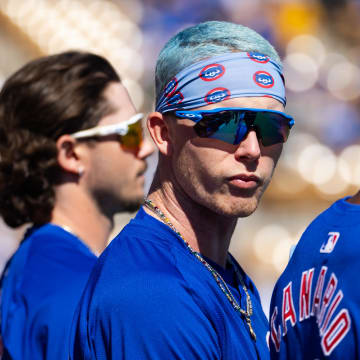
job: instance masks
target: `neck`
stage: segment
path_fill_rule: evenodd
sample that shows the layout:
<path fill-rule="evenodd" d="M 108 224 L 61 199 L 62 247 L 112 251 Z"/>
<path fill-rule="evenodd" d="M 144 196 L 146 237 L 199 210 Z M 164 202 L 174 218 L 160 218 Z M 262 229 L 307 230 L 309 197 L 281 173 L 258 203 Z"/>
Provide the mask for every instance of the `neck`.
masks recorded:
<path fill-rule="evenodd" d="M 351 198 L 347 199 L 347 202 L 354 204 L 360 204 L 360 191 L 353 196 Z"/>
<path fill-rule="evenodd" d="M 220 215 L 201 205 L 190 198 L 182 191 L 175 191 L 174 186 L 168 182 L 153 190 L 151 189 L 148 197 L 169 219 L 176 229 L 195 251 L 199 252 L 204 256 L 224 267 L 226 264 L 227 254 L 233 232 L 237 222 L 237 218 L 231 218 Z M 152 216 L 157 217 L 153 211 L 145 208 L 145 211 Z"/>
<path fill-rule="evenodd" d="M 86 244 L 95 255 L 99 256 L 106 246 L 113 226 L 112 218 L 110 218 L 101 212 L 92 199 L 81 191 L 73 192 L 72 191 L 66 192 L 62 190 L 57 190 L 57 199 L 52 214 L 51 222 L 62 227 L 68 227 L 82 242 Z"/>

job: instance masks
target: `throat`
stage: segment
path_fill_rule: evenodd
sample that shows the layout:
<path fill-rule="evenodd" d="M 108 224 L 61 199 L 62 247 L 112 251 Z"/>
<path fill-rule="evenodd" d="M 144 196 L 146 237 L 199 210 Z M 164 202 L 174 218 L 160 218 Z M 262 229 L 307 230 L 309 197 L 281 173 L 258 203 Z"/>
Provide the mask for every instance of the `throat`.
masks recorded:
<path fill-rule="evenodd" d="M 159 199 L 153 201 L 153 197 L 144 200 L 145 208 L 150 215 L 158 218 L 172 229 L 179 236 L 195 251 L 210 259 L 220 266 L 226 267 L 227 255 L 230 242 L 237 220 L 231 222 L 229 218 L 225 223 L 221 221 L 221 216 L 213 213 L 204 214 L 205 208 L 201 217 L 196 211 L 189 214 L 183 210 L 180 204 L 177 204 L 176 210 L 172 210 L 172 207 Z"/>
<path fill-rule="evenodd" d="M 251 299 L 245 283 L 239 270 L 233 262 L 230 256 L 227 258 L 236 272 L 237 278 L 246 295 L 246 307 L 244 310 L 240 305 L 229 288 L 226 282 L 221 275 L 216 269 L 219 266 L 213 267 L 211 265 L 199 250 L 193 248 L 189 242 L 184 238 L 183 234 L 179 232 L 171 221 L 157 205 L 150 199 L 146 198 L 144 201 L 144 205 L 174 231 L 176 232 L 179 237 L 183 240 L 189 251 L 194 257 L 198 261 L 209 271 L 217 285 L 221 290 L 233 307 L 234 311 L 245 318 L 251 336 L 254 341 L 256 341 L 256 335 L 252 326 L 251 317 L 253 312 Z"/>

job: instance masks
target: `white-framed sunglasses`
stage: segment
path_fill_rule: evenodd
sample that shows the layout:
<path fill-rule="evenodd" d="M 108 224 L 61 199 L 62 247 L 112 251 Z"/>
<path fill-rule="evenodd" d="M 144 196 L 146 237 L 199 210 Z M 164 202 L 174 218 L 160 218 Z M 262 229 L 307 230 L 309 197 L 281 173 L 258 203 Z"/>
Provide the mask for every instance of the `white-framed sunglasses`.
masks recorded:
<path fill-rule="evenodd" d="M 129 120 L 116 124 L 111 125 L 97 126 L 89 129 L 83 130 L 70 134 L 73 138 L 78 139 L 82 139 L 96 137 L 102 137 L 110 135 L 118 135 L 121 143 L 125 148 L 134 149 L 139 148 L 143 140 L 142 126 L 141 121 L 144 116 L 142 113 L 138 113 L 130 118 Z"/>

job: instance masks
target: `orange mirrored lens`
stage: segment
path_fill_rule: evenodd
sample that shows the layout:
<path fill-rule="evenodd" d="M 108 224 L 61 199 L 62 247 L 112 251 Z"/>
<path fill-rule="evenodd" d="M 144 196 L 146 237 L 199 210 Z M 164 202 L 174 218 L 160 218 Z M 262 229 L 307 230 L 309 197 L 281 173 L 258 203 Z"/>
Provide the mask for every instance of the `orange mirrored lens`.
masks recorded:
<path fill-rule="evenodd" d="M 141 121 L 139 119 L 139 121 L 129 126 L 129 127 L 128 131 L 126 135 L 121 136 L 121 142 L 122 146 L 126 149 L 132 150 L 136 150 L 140 147 L 143 140 L 143 134 Z"/>

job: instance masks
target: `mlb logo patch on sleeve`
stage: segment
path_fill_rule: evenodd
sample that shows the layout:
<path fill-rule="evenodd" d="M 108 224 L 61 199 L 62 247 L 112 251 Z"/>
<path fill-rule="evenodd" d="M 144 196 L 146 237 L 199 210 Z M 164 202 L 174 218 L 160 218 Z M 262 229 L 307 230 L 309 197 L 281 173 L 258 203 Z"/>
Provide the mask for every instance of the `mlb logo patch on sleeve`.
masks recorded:
<path fill-rule="evenodd" d="M 327 241 L 323 243 L 320 249 L 320 253 L 330 253 L 333 251 L 336 244 L 340 236 L 340 233 L 338 232 L 329 232 L 328 235 L 329 237 Z"/>

